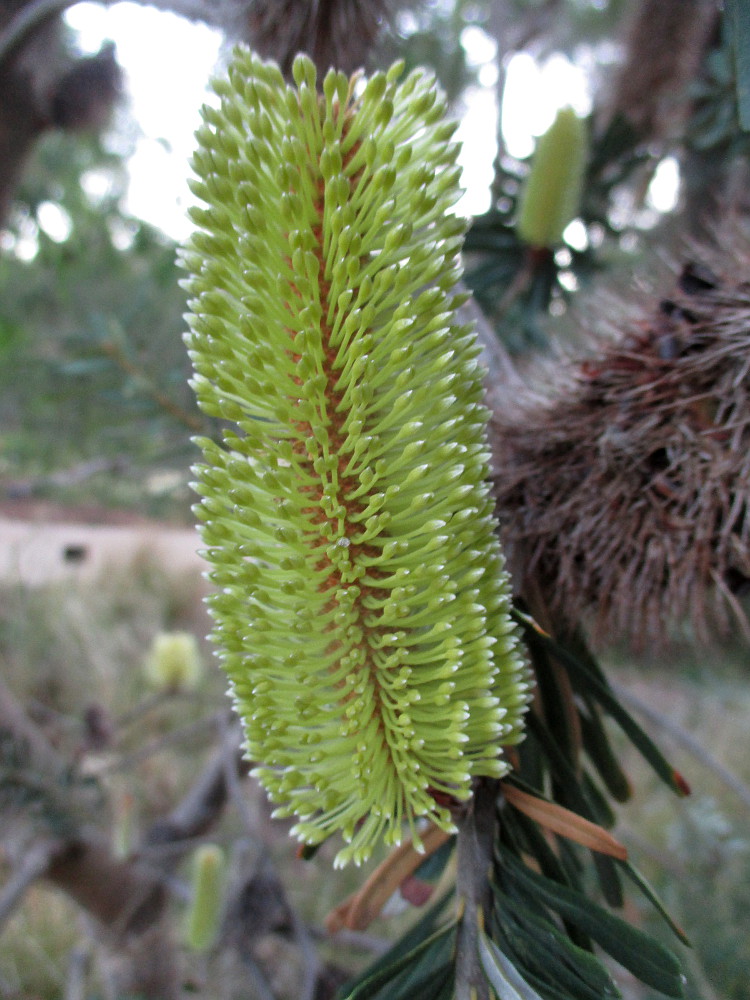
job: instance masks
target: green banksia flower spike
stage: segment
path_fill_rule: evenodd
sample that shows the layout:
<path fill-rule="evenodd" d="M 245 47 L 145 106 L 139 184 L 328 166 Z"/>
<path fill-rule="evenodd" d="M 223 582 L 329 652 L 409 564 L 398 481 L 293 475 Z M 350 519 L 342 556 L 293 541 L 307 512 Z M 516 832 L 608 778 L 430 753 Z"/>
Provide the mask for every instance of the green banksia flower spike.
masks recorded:
<path fill-rule="evenodd" d="M 195 160 L 195 193 L 207 204 L 192 213 L 198 227 L 184 253 L 192 299 L 188 345 L 196 373 L 193 385 L 204 411 L 237 424 L 219 444 L 203 439 L 205 463 L 198 469 L 202 534 L 216 592 L 210 599 L 217 641 L 247 733 L 247 751 L 280 816 L 298 815 L 295 836 L 312 845 L 340 829 L 347 843 L 335 863 L 364 860 L 380 837 L 394 844 L 423 817 L 452 830 L 451 812 L 436 800 L 469 798 L 474 776 L 502 776 L 507 770 L 501 747 L 519 741 L 529 686 L 509 612 L 508 584 L 493 527 L 481 376 L 474 335 L 454 319 L 463 222 L 449 212 L 459 193 L 453 127 L 444 121 L 445 104 L 428 76 L 416 71 L 399 84 L 401 65 L 366 81 L 330 71 L 317 94 L 314 66 L 303 56 L 294 61 L 295 88 L 285 85 L 278 69 L 238 49 L 225 82 L 217 84 L 222 106 L 206 110 Z"/>
<path fill-rule="evenodd" d="M 221 919 L 223 904 L 225 859 L 222 849 L 215 845 L 207 844 L 197 847 L 192 860 L 192 897 L 185 921 L 185 942 L 191 950 L 200 952 L 210 949 L 217 938 Z"/>
<path fill-rule="evenodd" d="M 202 671 L 202 663 L 197 641 L 192 634 L 185 632 L 170 632 L 156 634 L 148 652 L 144 665 L 145 674 L 150 683 L 160 691 L 173 692 L 193 689 L 200 679 Z"/>
<path fill-rule="evenodd" d="M 576 216 L 579 209 L 588 148 L 586 125 L 568 106 L 559 111 L 551 127 L 539 140 L 533 159 L 531 169 L 521 193 L 517 226 L 518 236 L 532 247 L 552 247 L 560 242 L 565 228 Z"/>

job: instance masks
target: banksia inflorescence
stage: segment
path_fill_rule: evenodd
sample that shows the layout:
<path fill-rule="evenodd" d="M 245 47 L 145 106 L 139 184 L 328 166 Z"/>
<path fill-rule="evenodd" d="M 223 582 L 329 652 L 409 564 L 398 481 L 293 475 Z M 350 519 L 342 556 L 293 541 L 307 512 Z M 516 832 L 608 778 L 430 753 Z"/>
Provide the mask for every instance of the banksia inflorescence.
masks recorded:
<path fill-rule="evenodd" d="M 500 513 L 514 547 L 514 567 L 543 582 L 546 596 L 563 621 L 576 621 L 589 612 L 602 635 L 658 644 L 669 638 L 669 625 L 688 619 L 696 635 L 703 639 L 741 613 L 736 596 L 750 581 L 750 299 L 747 282 L 750 249 L 745 237 L 728 238 L 729 226 L 721 230 L 728 249 L 724 254 L 702 252 L 700 260 L 685 267 L 672 294 L 624 323 L 616 338 L 602 342 L 588 359 L 556 368 L 550 398 L 540 404 L 538 387 L 525 401 L 517 394 L 515 412 L 496 421 L 494 441 L 499 458 L 496 488 Z"/>
<path fill-rule="evenodd" d="M 528 175 L 520 195 L 517 228 L 518 235 L 526 243 L 535 248 L 551 248 L 561 242 L 564 230 L 579 211 L 588 151 L 587 126 L 570 107 L 559 110 L 550 128 L 539 140 Z"/>
<path fill-rule="evenodd" d="M 225 874 L 225 857 L 221 848 L 213 844 L 203 844 L 196 849 L 192 861 L 192 896 L 190 906 L 185 914 L 184 934 L 185 942 L 192 951 L 206 951 L 212 947 L 219 935 L 223 905 Z"/>
<path fill-rule="evenodd" d="M 519 740 L 528 684 L 509 610 L 508 584 L 493 526 L 481 378 L 474 335 L 454 320 L 463 222 L 449 212 L 458 195 L 454 125 L 444 122 L 444 105 L 429 77 L 415 71 L 400 84 L 401 66 L 366 81 L 330 71 L 318 95 L 313 64 L 302 56 L 294 64 L 295 87 L 286 86 L 278 69 L 239 49 L 218 91 L 222 106 L 205 110 L 195 161 L 196 193 L 208 206 L 194 211 L 197 230 L 184 253 L 192 296 L 189 341 L 198 398 L 206 412 L 237 424 L 219 443 L 201 441 L 206 462 L 199 470 L 199 516 L 216 592 L 210 599 L 221 653 L 247 733 L 247 751 L 280 816 L 297 814 L 296 836 L 313 845 L 339 829 L 347 842 L 336 863 L 365 860 L 379 838 L 398 843 L 406 828 L 416 839 L 419 816 L 452 830 L 450 799 L 467 800 L 476 776 L 501 776 L 508 770 L 501 748 Z"/>

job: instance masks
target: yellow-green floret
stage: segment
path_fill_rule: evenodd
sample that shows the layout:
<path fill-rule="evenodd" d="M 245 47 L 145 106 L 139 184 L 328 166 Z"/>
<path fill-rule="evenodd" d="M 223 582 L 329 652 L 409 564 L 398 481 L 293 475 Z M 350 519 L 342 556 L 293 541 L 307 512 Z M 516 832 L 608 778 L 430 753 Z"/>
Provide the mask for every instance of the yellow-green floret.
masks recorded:
<path fill-rule="evenodd" d="M 248 756 L 280 815 L 297 815 L 296 836 L 314 845 L 340 829 L 347 843 L 336 862 L 363 861 L 380 838 L 395 843 L 423 817 L 451 830 L 451 812 L 435 798 L 468 799 L 474 776 L 501 776 L 508 770 L 501 747 L 519 741 L 529 684 L 509 610 L 509 587 L 493 525 L 481 372 L 473 332 L 457 323 L 459 256 L 465 224 L 450 212 L 459 195 L 454 128 L 431 78 L 416 71 L 400 82 L 401 66 L 366 81 L 330 71 L 318 94 L 313 64 L 300 56 L 294 66 L 296 86 L 286 85 L 278 69 L 241 48 L 234 55 L 227 80 L 215 84 L 221 106 L 205 108 L 194 160 L 197 228 L 183 254 L 191 294 L 188 343 L 198 400 L 205 411 L 230 423 L 220 443 L 201 439 L 205 462 L 197 469 L 201 530 L 215 591 L 210 600 L 216 639 L 246 731 Z"/>

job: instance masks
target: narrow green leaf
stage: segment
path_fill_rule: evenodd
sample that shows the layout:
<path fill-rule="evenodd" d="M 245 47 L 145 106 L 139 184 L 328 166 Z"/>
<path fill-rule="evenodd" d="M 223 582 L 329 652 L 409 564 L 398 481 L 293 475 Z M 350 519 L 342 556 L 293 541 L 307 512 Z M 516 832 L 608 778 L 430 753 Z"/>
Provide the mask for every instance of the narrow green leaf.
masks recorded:
<path fill-rule="evenodd" d="M 549 769 L 555 785 L 553 800 L 578 813 L 585 818 L 593 822 L 600 822 L 595 803 L 590 800 L 586 789 L 579 778 L 578 772 L 559 747 L 556 740 L 536 713 L 530 712 L 527 719 L 527 731 L 537 738 L 546 756 Z M 516 775 L 511 775 L 506 780 L 516 782 Z M 533 794 L 540 794 L 536 789 Z"/>
<path fill-rule="evenodd" d="M 495 943 L 482 932 L 479 937 L 478 946 L 481 963 L 489 981 L 499 1000 L 543 1000 L 540 996 L 527 984 L 514 966 L 500 950 Z"/>
<path fill-rule="evenodd" d="M 617 862 L 622 869 L 637 886 L 646 898 L 654 907 L 681 943 L 688 947 L 693 947 L 685 932 L 671 917 L 664 904 L 653 888 L 642 874 L 629 862 Z"/>
<path fill-rule="evenodd" d="M 616 801 L 624 802 L 631 797 L 631 787 L 628 779 L 612 749 L 610 741 L 602 723 L 598 710 L 590 699 L 586 699 L 588 711 L 580 711 L 581 728 L 584 748 L 592 764 L 596 769 L 607 789 Z"/>
<path fill-rule="evenodd" d="M 684 780 L 667 761 L 657 747 L 619 702 L 606 681 L 590 668 L 549 635 L 538 630 L 530 617 L 519 611 L 514 611 L 516 617 L 528 627 L 535 640 L 544 643 L 569 668 L 574 685 L 584 697 L 588 695 L 595 699 L 620 727 L 658 776 L 675 792 L 682 797 L 688 793 Z"/>
<path fill-rule="evenodd" d="M 514 907 L 514 918 L 527 934 L 533 947 L 531 954 L 535 958 L 536 970 L 542 981 L 547 981 L 554 985 L 569 985 L 579 1000 L 609 1000 L 621 996 L 608 973 L 599 960 L 591 951 L 579 947 L 566 936 L 548 919 L 541 917 L 524 905 Z"/>
<path fill-rule="evenodd" d="M 402 958 L 411 954 L 434 933 L 449 900 L 453 898 L 451 893 L 446 893 L 429 909 L 418 920 L 388 951 L 377 959 L 360 974 L 348 987 L 350 991 L 382 972 L 393 969 Z"/>
<path fill-rule="evenodd" d="M 592 853 L 592 857 L 603 897 L 609 906 L 619 909 L 624 905 L 624 894 L 615 859 L 600 854 Z"/>
<path fill-rule="evenodd" d="M 609 974 L 590 949 L 579 946 L 553 922 L 548 911 L 527 890 L 509 886 L 507 893 L 501 893 L 494 887 L 495 908 L 493 913 L 498 934 L 492 935 L 505 944 L 504 951 L 530 985 L 566 989 L 575 1000 L 616 1000 L 619 994 Z"/>
<path fill-rule="evenodd" d="M 602 791 L 590 775 L 584 771 L 581 781 L 587 802 L 591 805 L 598 824 L 607 829 L 614 827 L 617 818 L 608 800 Z"/>
<path fill-rule="evenodd" d="M 419 943 L 412 949 L 390 962 L 384 961 L 393 953 L 387 952 L 355 987 L 345 995 L 345 1000 L 375 1000 L 384 987 L 390 987 L 401 973 L 413 966 L 415 970 L 424 966 L 432 968 L 439 962 L 439 956 L 448 950 L 452 951 L 452 943 L 456 926 L 452 924 L 437 931 Z"/>
<path fill-rule="evenodd" d="M 532 641 L 529 645 L 529 651 L 534 674 L 537 681 L 538 695 L 541 699 L 545 723 L 560 749 L 571 762 L 575 760 L 577 735 L 572 728 L 570 715 L 566 701 L 570 700 L 570 692 L 564 690 L 560 682 L 560 667 L 553 664 L 548 648 L 542 643 Z"/>
<path fill-rule="evenodd" d="M 530 855 L 536 860 L 543 874 L 564 884 L 568 884 L 573 888 L 578 887 L 578 880 L 569 876 L 561 861 L 536 823 L 521 813 L 506 810 L 503 816 L 503 827 L 508 826 L 508 821 L 512 819 L 513 826 L 517 828 L 522 841 L 516 853 Z"/>
<path fill-rule="evenodd" d="M 522 887 L 536 894 L 548 906 L 564 918 L 582 929 L 617 961 L 645 983 L 672 997 L 683 997 L 683 981 L 680 966 L 675 956 L 652 938 L 621 920 L 576 892 L 533 872 L 511 855 L 505 855 L 504 860 L 505 872 Z"/>
<path fill-rule="evenodd" d="M 425 954 L 416 966 L 407 968 L 393 980 L 388 983 L 376 996 L 373 1000 L 435 1000 L 436 992 L 442 988 L 445 983 L 451 984 L 454 979 L 454 961 L 452 953 L 449 960 L 436 965 L 429 953 Z M 453 991 L 451 986 L 450 997 Z"/>

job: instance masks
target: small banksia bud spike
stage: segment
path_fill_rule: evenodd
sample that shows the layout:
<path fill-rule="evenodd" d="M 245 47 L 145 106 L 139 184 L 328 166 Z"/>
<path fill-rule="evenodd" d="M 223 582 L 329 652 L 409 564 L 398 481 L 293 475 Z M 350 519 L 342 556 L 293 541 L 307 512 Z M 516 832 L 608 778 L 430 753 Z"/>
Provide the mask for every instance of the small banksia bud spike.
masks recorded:
<path fill-rule="evenodd" d="M 509 587 L 493 525 L 481 377 L 474 335 L 454 319 L 463 223 L 450 212 L 458 196 L 457 148 L 444 121 L 445 104 L 429 77 L 416 71 L 399 84 L 400 66 L 366 81 L 329 71 L 318 94 L 313 64 L 303 56 L 294 61 L 295 88 L 284 83 L 277 68 L 240 49 L 234 54 L 227 83 L 217 84 L 222 106 L 206 110 L 195 159 L 196 193 L 207 205 L 193 212 L 198 228 L 185 250 L 191 313 L 187 342 L 195 369 L 194 387 L 204 411 L 235 424 L 219 444 L 203 439 L 205 462 L 197 471 L 203 541 L 216 591 L 210 599 L 217 643 L 247 732 L 247 751 L 280 816 L 297 814 L 296 836 L 312 845 L 340 830 L 347 844 L 335 862 L 364 861 L 379 838 L 395 844 L 425 816 L 447 831 L 454 827 L 444 796 L 467 800 L 474 776 L 502 776 L 507 770 L 501 747 L 519 741 L 529 684 L 509 613 Z"/>
<path fill-rule="evenodd" d="M 532 247 L 549 248 L 558 244 L 566 227 L 576 216 L 579 209 L 588 148 L 586 125 L 568 106 L 559 111 L 551 127 L 539 140 L 532 162 L 530 173 L 526 179 L 520 196 L 517 229 L 519 237 Z"/>
<path fill-rule="evenodd" d="M 225 860 L 223 851 L 218 846 L 211 844 L 203 844 L 195 850 L 192 860 L 192 876 L 191 880 L 192 896 L 191 902 L 185 918 L 185 942 L 191 950 L 201 952 L 210 949 L 217 938 L 221 920 L 223 904 Z"/>
<path fill-rule="evenodd" d="M 145 674 L 152 686 L 163 692 L 174 692 L 190 690 L 196 687 L 200 680 L 202 672 L 202 663 L 197 641 L 191 633 L 178 631 L 159 633 L 154 637 L 144 663 Z"/>

